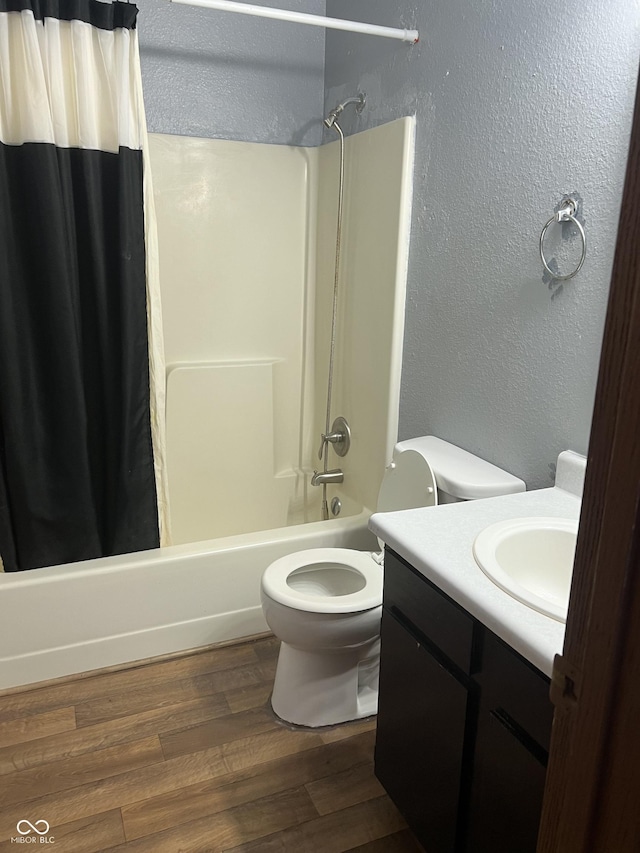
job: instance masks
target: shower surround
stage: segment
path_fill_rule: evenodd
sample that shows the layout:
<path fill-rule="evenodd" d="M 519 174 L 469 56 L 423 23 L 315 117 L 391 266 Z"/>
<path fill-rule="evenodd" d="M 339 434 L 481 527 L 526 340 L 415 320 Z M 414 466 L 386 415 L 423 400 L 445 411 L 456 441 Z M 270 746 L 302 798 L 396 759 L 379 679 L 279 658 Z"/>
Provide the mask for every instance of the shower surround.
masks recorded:
<path fill-rule="evenodd" d="M 259 578 L 270 561 L 292 551 L 313 547 L 376 547 L 366 524 L 396 439 L 413 166 L 414 120 L 407 117 L 346 139 L 345 199 L 333 411 L 346 417 L 352 429 L 352 450 L 340 461 L 345 483 L 328 490 L 342 502 L 341 518 L 320 522 L 320 490 L 310 486 L 325 415 L 331 317 L 338 172 L 338 143 L 302 148 L 151 134 L 150 148 L 158 226 L 167 374 L 167 451 L 173 543 L 172 547 L 0 577 L 0 620 L 5 628 L 0 660 L 0 689 L 246 636 L 266 630 L 259 601 Z M 21 629 L 29 613 L 29 631 Z"/>

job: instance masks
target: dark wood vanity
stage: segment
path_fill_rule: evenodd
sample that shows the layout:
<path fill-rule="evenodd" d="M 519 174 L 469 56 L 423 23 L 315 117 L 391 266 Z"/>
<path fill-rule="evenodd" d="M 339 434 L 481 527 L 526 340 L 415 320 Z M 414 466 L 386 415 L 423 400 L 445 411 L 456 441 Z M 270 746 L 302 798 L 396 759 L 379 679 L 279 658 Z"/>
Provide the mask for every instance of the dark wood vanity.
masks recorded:
<path fill-rule="evenodd" d="M 378 723 L 375 756 L 375 773 L 428 853 L 535 853 L 545 778 L 553 712 L 549 697 L 549 679 L 390 549 L 386 551 Z"/>

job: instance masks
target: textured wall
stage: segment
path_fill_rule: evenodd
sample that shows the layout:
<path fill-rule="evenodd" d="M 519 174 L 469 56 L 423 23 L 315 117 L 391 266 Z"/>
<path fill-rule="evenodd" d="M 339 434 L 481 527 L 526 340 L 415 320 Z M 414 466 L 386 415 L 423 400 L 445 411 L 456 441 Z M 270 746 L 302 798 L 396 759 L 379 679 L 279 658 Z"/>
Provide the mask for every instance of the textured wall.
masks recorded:
<path fill-rule="evenodd" d="M 297 25 L 217 11 L 171 4 L 168 0 L 136 0 L 140 11 L 138 23 L 145 102 L 149 131 L 153 132 L 281 144 L 316 145 L 320 143 L 323 100 L 324 29 Z M 277 0 L 280 7 L 318 14 L 325 14 L 325 0 Z M 270 5 L 266 0 L 252 0 L 258 5 Z"/>
<path fill-rule="evenodd" d="M 557 453 L 567 448 L 586 453 L 631 119 L 640 45 L 640 8 L 638 0 L 609 0 L 604 11 L 600 0 L 486 0 L 482 1 L 352 0 L 348 4 L 327 0 L 327 14 L 394 26 L 418 27 L 422 38 L 417 46 L 340 33 L 328 32 L 325 67 L 326 109 L 361 88 L 367 93 L 367 107 L 360 118 L 345 114 L 344 128 L 352 132 L 408 114 L 417 114 L 417 148 L 400 422 L 400 438 L 433 432 L 523 477 L 531 488 L 548 485 Z M 589 243 L 587 260 L 579 276 L 559 287 L 544 280 L 537 249 L 540 231 L 564 193 L 576 193 L 583 202 L 583 220 Z M 550 234 L 549 253 L 568 266 L 577 259 L 577 243 L 565 227 L 565 235 Z"/>

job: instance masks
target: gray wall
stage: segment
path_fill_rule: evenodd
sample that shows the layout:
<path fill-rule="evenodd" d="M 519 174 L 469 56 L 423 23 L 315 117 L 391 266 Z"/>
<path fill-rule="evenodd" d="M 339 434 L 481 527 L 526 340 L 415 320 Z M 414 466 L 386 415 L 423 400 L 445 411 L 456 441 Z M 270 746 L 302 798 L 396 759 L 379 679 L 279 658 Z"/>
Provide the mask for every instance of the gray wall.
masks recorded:
<path fill-rule="evenodd" d="M 154 132 L 258 142 L 301 145 L 319 145 L 322 132 L 319 120 L 323 109 L 324 29 L 291 24 L 217 11 L 171 4 L 168 0 L 136 0 L 140 10 L 138 25 L 145 104 L 149 131 Z M 325 0 L 286 0 L 270 3 L 266 0 L 252 0 L 259 5 L 276 5 L 316 14 L 325 14 Z"/>
<path fill-rule="evenodd" d="M 411 113 L 417 115 L 417 150 L 400 421 L 400 438 L 433 432 L 523 477 L 531 488 L 549 485 L 557 452 L 567 448 L 586 453 L 640 51 L 640 8 L 637 0 L 486 0 L 482 2 L 419 0 L 327 0 L 327 14 L 393 26 L 418 27 L 422 40 L 414 47 L 375 38 L 327 32 L 325 65 L 326 109 L 361 88 L 367 95 L 367 107 L 360 118 L 345 114 L 344 129 L 353 132 Z M 579 276 L 561 286 L 544 279 L 538 253 L 539 233 L 564 193 L 578 194 L 582 202 L 582 218 L 589 242 L 587 260 Z M 568 226 L 556 227 L 547 247 L 565 269 L 577 259 L 577 245 Z"/>

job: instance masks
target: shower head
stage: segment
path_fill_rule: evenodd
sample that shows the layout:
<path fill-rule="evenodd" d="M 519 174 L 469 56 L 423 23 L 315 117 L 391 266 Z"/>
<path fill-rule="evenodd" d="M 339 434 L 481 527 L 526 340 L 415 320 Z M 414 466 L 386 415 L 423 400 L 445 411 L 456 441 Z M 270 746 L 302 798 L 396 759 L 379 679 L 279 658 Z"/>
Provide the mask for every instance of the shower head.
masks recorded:
<path fill-rule="evenodd" d="M 366 97 L 364 93 L 359 93 L 356 97 L 352 97 L 345 100 L 330 111 L 327 117 L 323 119 L 323 123 L 327 128 L 331 129 L 346 106 L 352 104 L 356 104 L 356 113 L 361 113 L 366 103 Z"/>

